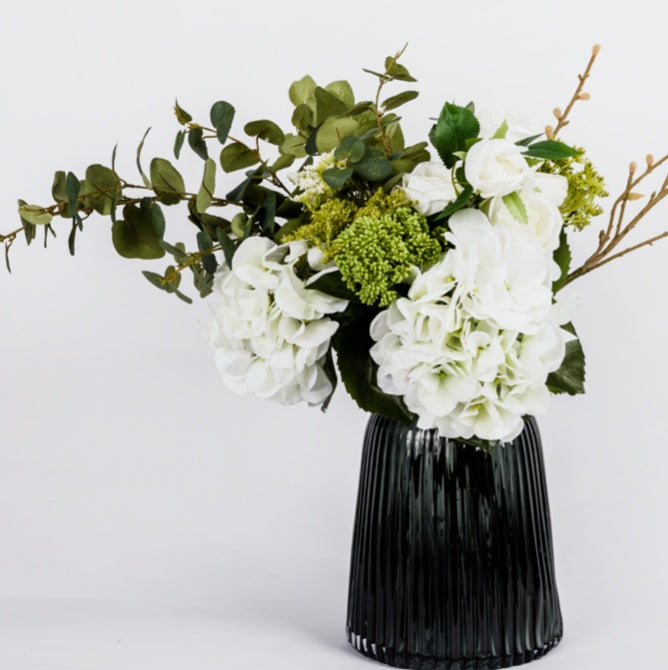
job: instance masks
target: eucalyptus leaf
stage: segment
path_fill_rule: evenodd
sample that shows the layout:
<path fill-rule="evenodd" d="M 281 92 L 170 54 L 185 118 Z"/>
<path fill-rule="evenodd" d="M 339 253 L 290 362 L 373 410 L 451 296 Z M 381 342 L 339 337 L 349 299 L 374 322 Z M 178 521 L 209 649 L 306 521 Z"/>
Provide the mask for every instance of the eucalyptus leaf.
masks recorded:
<path fill-rule="evenodd" d="M 315 125 L 318 126 L 330 117 L 337 117 L 346 112 L 347 108 L 346 104 L 337 97 L 323 88 L 317 87 L 314 92 L 315 102 Z"/>
<path fill-rule="evenodd" d="M 209 156 L 207 146 L 205 141 L 203 138 L 203 129 L 199 127 L 191 129 L 188 133 L 188 144 L 195 154 L 204 160 L 207 160 Z"/>
<path fill-rule="evenodd" d="M 250 136 L 259 138 L 275 145 L 281 145 L 285 139 L 285 135 L 279 126 L 275 123 L 266 119 L 253 121 L 246 124 L 243 131 Z"/>
<path fill-rule="evenodd" d="M 55 172 L 52 187 L 52 196 L 55 201 L 59 203 L 68 203 L 68 197 L 66 189 L 66 173 L 62 171 Z"/>
<path fill-rule="evenodd" d="M 83 196 L 85 207 L 92 209 L 105 216 L 110 214 L 113 206 L 120 196 L 121 192 L 121 183 L 117 174 L 109 168 L 98 164 L 95 164 L 88 167 L 85 174 L 85 188 L 83 184 L 80 195 Z"/>
<path fill-rule="evenodd" d="M 326 91 L 334 96 L 344 104 L 347 111 L 355 105 L 353 89 L 349 83 L 343 79 L 329 83 L 325 88 Z"/>
<path fill-rule="evenodd" d="M 348 180 L 353 174 L 353 168 L 348 168 L 344 169 L 333 167 L 326 170 L 322 173 L 322 178 L 334 191 L 338 191 Z"/>
<path fill-rule="evenodd" d="M 322 124 L 315 133 L 315 145 L 316 151 L 322 153 L 334 150 L 345 139 L 353 135 L 358 128 L 358 124 L 354 119 L 347 117 L 328 117 Z"/>
<path fill-rule="evenodd" d="M 203 180 L 196 198 L 196 208 L 198 212 L 202 213 L 211 205 L 215 187 L 216 165 L 214 160 L 208 158 L 205 163 Z"/>
<path fill-rule="evenodd" d="M 213 125 L 216 130 L 217 138 L 222 145 L 226 142 L 235 114 L 235 109 L 231 104 L 224 101 L 218 101 L 212 105 L 210 112 L 210 118 Z"/>
<path fill-rule="evenodd" d="M 389 111 L 398 107 L 418 97 L 419 91 L 409 90 L 387 98 L 381 105 L 385 111 Z"/>
<path fill-rule="evenodd" d="M 34 226 L 41 225 L 46 225 L 50 223 L 54 216 L 48 212 L 42 206 L 27 204 L 24 200 L 19 200 L 19 205 L 18 210 L 21 220 Z"/>
<path fill-rule="evenodd" d="M 164 234 L 165 224 L 164 217 L 158 205 L 154 204 L 150 198 L 143 198 L 139 205 L 129 204 L 123 208 L 123 218 L 115 222 L 112 226 L 112 240 L 117 253 L 126 258 L 156 259 L 164 257 L 165 252 L 160 243 Z M 157 212 L 153 210 L 157 207 Z"/>
<path fill-rule="evenodd" d="M 306 103 L 313 95 L 318 85 L 310 75 L 305 75 L 303 78 L 292 83 L 289 89 L 289 97 L 292 103 L 296 106 Z"/>
<path fill-rule="evenodd" d="M 136 164 L 139 172 L 144 184 L 147 188 L 151 188 L 151 182 L 145 174 L 142 167 L 141 162 L 141 155 L 144 144 L 147 136 L 152 128 L 149 127 L 145 132 L 138 146 L 136 154 Z"/>
<path fill-rule="evenodd" d="M 227 173 L 246 168 L 251 166 L 259 162 L 257 154 L 241 143 L 233 142 L 222 149 L 220 157 L 221 168 Z"/>
<path fill-rule="evenodd" d="M 174 112 L 178 121 L 181 125 L 185 125 L 193 120 L 190 114 L 180 107 L 177 99 L 174 106 Z"/>
<path fill-rule="evenodd" d="M 184 197 L 185 191 L 185 183 L 182 176 L 178 171 L 168 160 L 156 157 L 151 160 L 150 167 L 150 173 L 154 191 L 161 202 L 167 205 L 177 204 Z"/>
<path fill-rule="evenodd" d="M 374 182 L 381 182 L 389 178 L 392 174 L 393 170 L 392 163 L 386 158 L 373 158 L 359 162 L 354 166 L 354 170 L 361 178 Z"/>
<path fill-rule="evenodd" d="M 178 159 L 185 139 L 186 131 L 181 130 L 176 133 L 173 152 L 176 159 Z"/>

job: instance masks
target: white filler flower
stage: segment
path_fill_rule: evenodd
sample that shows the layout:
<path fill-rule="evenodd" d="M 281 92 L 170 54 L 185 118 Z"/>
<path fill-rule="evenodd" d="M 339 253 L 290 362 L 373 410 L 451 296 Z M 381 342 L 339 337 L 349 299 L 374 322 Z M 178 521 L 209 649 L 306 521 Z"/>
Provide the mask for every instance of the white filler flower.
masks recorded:
<path fill-rule="evenodd" d="M 214 281 L 213 320 L 207 325 L 211 344 L 215 351 L 216 363 L 226 386 L 235 392 L 276 400 L 284 404 L 292 404 L 303 401 L 313 404 L 322 403 L 331 392 L 332 386 L 323 368 L 325 356 L 338 323 L 324 315 L 345 310 L 347 302 L 306 287 L 295 271 L 295 263 L 308 251 L 305 242 L 294 242 L 278 246 L 268 238 L 252 237 L 242 242 L 234 256 L 232 271 L 226 266 L 217 271 Z"/>
<path fill-rule="evenodd" d="M 464 210 L 451 217 L 449 240 L 454 246 L 439 263 L 417 277 L 405 298 L 401 298 L 376 317 L 371 326 L 371 336 L 376 342 L 370 353 L 378 366 L 378 385 L 387 393 L 402 396 L 408 408 L 417 414 L 419 428 L 437 428 L 442 436 L 510 441 L 522 431 L 524 415 L 545 413 L 549 398 L 546 377 L 560 366 L 570 334 L 559 326 L 568 320 L 568 309 L 559 304 L 552 306 L 549 271 L 542 248 L 491 224 L 479 210 Z"/>

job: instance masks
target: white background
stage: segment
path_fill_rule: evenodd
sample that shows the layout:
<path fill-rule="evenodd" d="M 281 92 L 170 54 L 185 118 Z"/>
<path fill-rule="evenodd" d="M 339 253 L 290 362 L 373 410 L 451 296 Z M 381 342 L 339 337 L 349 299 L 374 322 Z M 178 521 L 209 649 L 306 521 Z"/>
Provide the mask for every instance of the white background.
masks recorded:
<path fill-rule="evenodd" d="M 306 407 L 288 408 L 234 396 L 221 386 L 198 322 L 208 314 L 202 301 L 190 307 L 153 289 L 139 274 L 151 264 L 115 256 L 107 220 L 89 220 L 73 259 L 67 254 L 67 222 L 48 249 L 16 243 L 12 276 L 0 271 L 0 670 L 137 670 L 373 667 L 344 641 L 348 561 L 362 436 L 366 418 L 341 391 L 327 415 Z M 420 81 L 421 97 L 404 111 L 404 128 L 411 142 L 420 141 L 445 99 L 518 109 L 548 123 L 553 106 L 565 105 L 595 41 L 604 45 L 590 85 L 592 101 L 577 106 L 562 139 L 586 146 L 615 193 L 622 188 L 628 161 L 668 150 L 665 29 L 668 16 L 665 2 L 409 2 L 277 2 L 141 1 L 42 3 L 29 0 L 12 4 L 0 23 L 1 230 L 16 228 L 16 198 L 48 204 L 52 173 L 108 161 L 113 145 L 119 140 L 119 171 L 135 180 L 134 150 L 147 125 L 154 126 L 144 156 L 169 156 L 177 124 L 170 110 L 175 96 L 197 118 L 206 120 L 211 102 L 224 98 L 237 106 L 239 121 L 270 117 L 287 127 L 291 108 L 286 92 L 290 82 L 309 72 L 321 83 L 347 77 L 361 98 L 371 96 L 375 84 L 360 67 L 380 68 L 384 57 L 410 42 L 404 61 Z M 558 399 L 541 422 L 551 497 L 558 577 L 566 627 L 564 643 L 539 664 L 542 669 L 664 667 L 668 593 L 666 523 L 668 320 L 666 305 L 668 241 L 607 266 L 574 285 L 581 298 L 577 323 L 588 357 L 587 396 Z M 202 164 L 185 149 L 179 166 L 195 189 Z M 180 212 L 172 211 L 169 239 L 193 240 Z M 642 225 L 648 237 L 666 228 L 668 203 Z M 593 231 L 574 240 L 580 259 L 595 241 Z"/>

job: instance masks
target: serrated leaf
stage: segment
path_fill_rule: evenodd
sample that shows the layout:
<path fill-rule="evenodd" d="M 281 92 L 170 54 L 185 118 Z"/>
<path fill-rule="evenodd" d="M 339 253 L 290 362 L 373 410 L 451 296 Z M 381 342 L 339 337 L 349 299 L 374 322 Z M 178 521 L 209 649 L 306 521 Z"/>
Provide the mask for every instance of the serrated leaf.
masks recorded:
<path fill-rule="evenodd" d="M 209 156 L 207 146 L 205 141 L 203 138 L 203 129 L 198 127 L 196 128 L 192 128 L 188 133 L 188 144 L 195 154 L 204 160 L 207 160 Z"/>
<path fill-rule="evenodd" d="M 220 156 L 220 163 L 223 170 L 228 173 L 254 165 L 259 162 L 257 154 L 241 143 L 233 142 L 222 149 Z"/>
<path fill-rule="evenodd" d="M 224 101 L 218 101 L 212 105 L 210 112 L 211 122 L 216 130 L 217 138 L 222 145 L 226 142 L 235 114 L 235 109 L 231 104 Z"/>
<path fill-rule="evenodd" d="M 518 192 L 513 192 L 502 197 L 502 199 L 504 204 L 514 218 L 519 222 L 523 224 L 528 224 L 528 214 L 525 203 Z"/>
<path fill-rule="evenodd" d="M 335 191 L 339 190 L 353 174 L 353 169 L 351 168 L 341 169 L 336 167 L 332 167 L 324 171 L 322 175 L 323 180 Z"/>
<path fill-rule="evenodd" d="M 150 169 L 152 187 L 161 202 L 167 205 L 172 205 L 177 203 L 182 199 L 185 192 L 185 183 L 182 176 L 178 171 L 168 160 L 157 157 L 151 160 Z"/>
<path fill-rule="evenodd" d="M 275 123 L 266 119 L 248 122 L 244 127 L 244 131 L 247 135 L 261 139 L 275 145 L 281 145 L 285 139 L 285 135 L 279 126 Z"/>
<path fill-rule="evenodd" d="M 558 160 L 578 156 L 580 151 L 561 142 L 553 140 L 547 140 L 529 145 L 527 150 L 523 155 L 528 157 L 546 160 Z"/>
<path fill-rule="evenodd" d="M 454 152 L 465 151 L 467 140 L 477 137 L 480 131 L 479 123 L 474 115 L 469 109 L 449 103 L 445 103 L 440 116 L 429 137 L 447 168 L 452 168 L 458 160 Z"/>
<path fill-rule="evenodd" d="M 505 139 L 507 134 L 508 129 L 509 127 L 506 119 L 504 118 L 503 122 L 499 126 L 490 139 Z"/>
<path fill-rule="evenodd" d="M 568 243 L 566 230 L 562 227 L 559 238 L 559 246 L 554 252 L 553 258 L 561 270 L 559 278 L 553 283 L 552 290 L 554 294 L 562 287 L 570 271 L 570 266 L 572 261 L 572 257 L 570 247 Z"/>
<path fill-rule="evenodd" d="M 177 99 L 174 106 L 174 112 L 176 116 L 177 120 L 181 125 L 185 125 L 193 120 L 190 114 L 180 107 Z"/>
<path fill-rule="evenodd" d="M 198 212 L 202 213 L 211 205 L 213 196 L 215 189 L 216 163 L 211 159 L 207 159 L 204 169 L 203 180 L 196 198 L 196 208 Z"/>
<path fill-rule="evenodd" d="M 566 353 L 563 361 L 559 369 L 549 374 L 547 378 L 546 384 L 550 392 L 557 394 L 566 393 L 570 395 L 583 394 L 585 391 L 584 383 L 585 379 L 585 359 L 583 350 L 573 325 L 570 323 L 562 327 L 577 337 L 577 338 L 566 343 Z"/>
<path fill-rule="evenodd" d="M 381 105 L 386 112 L 396 108 L 418 97 L 419 91 L 409 90 L 387 98 Z"/>
<path fill-rule="evenodd" d="M 387 395 L 377 387 L 377 366 L 370 356 L 369 351 L 373 343 L 369 334 L 369 326 L 373 313 L 356 305 L 350 305 L 348 311 L 355 310 L 354 315 L 348 322 L 342 324 L 332 338 L 332 343 L 337 353 L 337 362 L 342 381 L 349 394 L 363 410 L 379 414 L 408 424 L 413 417 L 404 404 L 400 396 Z"/>

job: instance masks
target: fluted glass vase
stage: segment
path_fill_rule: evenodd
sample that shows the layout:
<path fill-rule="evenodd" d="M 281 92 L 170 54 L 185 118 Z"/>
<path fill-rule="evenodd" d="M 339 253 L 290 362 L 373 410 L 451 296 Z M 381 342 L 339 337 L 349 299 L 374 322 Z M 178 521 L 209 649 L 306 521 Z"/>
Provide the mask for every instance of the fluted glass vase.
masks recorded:
<path fill-rule="evenodd" d="M 353 542 L 347 622 L 348 639 L 361 653 L 393 666 L 418 669 L 483 670 L 521 664 L 541 657 L 560 641 L 563 627 L 554 573 L 552 540 L 541 444 L 535 419 L 527 418 L 522 434 L 511 443 L 494 449 L 491 453 L 408 426 L 375 415 L 370 418 L 365 437 Z"/>

